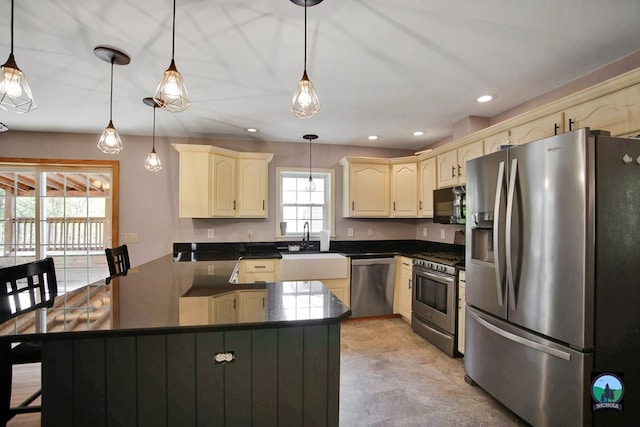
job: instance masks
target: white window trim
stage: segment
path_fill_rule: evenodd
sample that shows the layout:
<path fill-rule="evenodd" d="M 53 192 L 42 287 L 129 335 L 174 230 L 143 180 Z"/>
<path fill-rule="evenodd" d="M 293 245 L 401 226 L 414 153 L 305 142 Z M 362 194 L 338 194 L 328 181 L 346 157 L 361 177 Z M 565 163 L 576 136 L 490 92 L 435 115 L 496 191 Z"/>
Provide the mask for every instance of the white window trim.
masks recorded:
<path fill-rule="evenodd" d="M 281 233 L 279 225 L 282 219 L 281 190 L 281 172 L 304 172 L 309 173 L 309 168 L 291 167 L 276 167 L 276 211 L 275 238 L 278 240 L 289 240 L 293 237 L 294 238 L 302 237 L 302 233 L 287 233 L 284 237 Z M 327 174 L 330 176 L 328 204 L 327 209 L 330 221 L 330 236 L 335 236 L 335 169 L 316 168 L 311 170 L 312 177 L 317 173 Z M 320 233 L 310 233 L 310 237 L 315 237 L 316 239 L 320 237 Z"/>

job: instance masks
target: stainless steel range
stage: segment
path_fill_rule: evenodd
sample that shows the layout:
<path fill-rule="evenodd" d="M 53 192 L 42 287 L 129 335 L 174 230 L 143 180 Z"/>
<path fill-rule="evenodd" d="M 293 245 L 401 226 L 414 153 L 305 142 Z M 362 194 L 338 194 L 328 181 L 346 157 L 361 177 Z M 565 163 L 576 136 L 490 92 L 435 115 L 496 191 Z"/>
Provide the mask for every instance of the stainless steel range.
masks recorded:
<path fill-rule="evenodd" d="M 464 264 L 464 257 L 455 254 L 443 253 L 426 253 L 414 255 L 412 276 L 413 288 L 412 313 L 412 329 L 417 333 L 450 356 L 456 356 L 457 299 L 458 277 L 456 266 Z"/>

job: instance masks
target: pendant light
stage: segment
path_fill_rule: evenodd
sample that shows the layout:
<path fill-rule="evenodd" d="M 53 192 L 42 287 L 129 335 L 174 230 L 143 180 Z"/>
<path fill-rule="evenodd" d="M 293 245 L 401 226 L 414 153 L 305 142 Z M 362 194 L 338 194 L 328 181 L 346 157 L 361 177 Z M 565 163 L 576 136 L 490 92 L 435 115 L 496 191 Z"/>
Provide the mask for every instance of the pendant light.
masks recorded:
<path fill-rule="evenodd" d="M 171 112 L 180 112 L 189 107 L 190 103 L 189 96 L 183 79 L 176 67 L 174 59 L 175 49 L 175 28 L 176 0 L 173 0 L 173 19 L 172 42 L 172 58 L 169 68 L 165 71 L 161 80 L 154 94 L 154 98 L 161 108 Z"/>
<path fill-rule="evenodd" d="M 11 19 L 10 23 L 11 41 L 11 48 L 9 57 L 5 64 L 0 68 L 0 74 L 2 79 L 0 82 L 0 108 L 7 111 L 21 114 L 26 113 L 38 107 L 33 98 L 32 93 L 25 76 L 16 64 L 13 52 L 14 18 L 14 0 L 11 0 Z"/>
<path fill-rule="evenodd" d="M 156 112 L 156 108 L 159 106 L 155 99 L 151 97 L 143 98 L 143 103 L 149 106 L 153 107 L 153 122 L 152 145 L 152 149 L 147 158 L 145 162 L 145 167 L 148 171 L 155 172 L 160 171 L 162 167 L 160 159 L 155 150 L 155 134 Z"/>
<path fill-rule="evenodd" d="M 104 46 L 99 46 L 94 49 L 94 54 L 99 58 L 111 64 L 110 97 L 109 115 L 110 114 L 109 122 L 96 146 L 103 152 L 107 154 L 117 154 L 124 148 L 121 140 L 113 124 L 112 119 L 113 80 L 113 68 L 114 64 L 121 65 L 129 64 L 130 60 L 129 56 L 122 52 L 113 48 Z"/>
<path fill-rule="evenodd" d="M 297 86 L 292 102 L 291 110 L 294 115 L 299 118 L 310 118 L 314 116 L 318 113 L 320 106 L 318 98 L 312 83 L 308 78 L 306 66 L 307 60 L 307 6 L 314 6 L 323 0 L 290 0 L 298 6 L 304 6 L 305 14 L 305 20 L 304 25 L 305 29 L 304 40 L 304 69 L 302 77 Z"/>
<path fill-rule="evenodd" d="M 305 186 L 305 191 L 307 191 L 312 192 L 316 190 L 316 187 L 312 177 L 311 156 L 311 144 L 312 140 L 318 139 L 318 135 L 312 134 L 307 134 L 303 136 L 303 138 L 309 141 L 309 178 Z"/>

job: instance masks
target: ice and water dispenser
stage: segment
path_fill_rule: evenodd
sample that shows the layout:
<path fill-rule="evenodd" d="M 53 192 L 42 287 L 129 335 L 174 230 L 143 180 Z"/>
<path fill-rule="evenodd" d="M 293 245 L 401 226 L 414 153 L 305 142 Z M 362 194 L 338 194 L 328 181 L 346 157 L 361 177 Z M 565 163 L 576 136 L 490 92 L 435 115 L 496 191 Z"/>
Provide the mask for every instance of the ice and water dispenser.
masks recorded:
<path fill-rule="evenodd" d="M 494 252 L 493 235 L 494 231 L 493 227 L 494 221 L 494 211 L 489 211 L 487 212 L 471 212 L 471 253 L 472 259 L 482 261 L 494 263 Z"/>

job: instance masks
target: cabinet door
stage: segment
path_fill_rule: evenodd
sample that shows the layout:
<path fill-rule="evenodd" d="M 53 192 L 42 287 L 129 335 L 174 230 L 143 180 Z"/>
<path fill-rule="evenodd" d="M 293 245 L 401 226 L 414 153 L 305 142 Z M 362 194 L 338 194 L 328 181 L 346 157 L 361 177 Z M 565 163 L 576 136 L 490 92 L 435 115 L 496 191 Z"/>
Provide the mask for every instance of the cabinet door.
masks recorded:
<path fill-rule="evenodd" d="M 640 89 L 640 84 L 629 87 L 570 108 L 565 111 L 565 130 L 568 131 L 588 127 L 592 130 L 605 130 L 611 132 L 612 136 L 628 134 L 633 132 L 640 131 Z"/>
<path fill-rule="evenodd" d="M 391 197 L 392 203 L 391 210 L 391 215 L 395 217 L 417 217 L 417 163 L 406 163 L 404 164 L 396 164 L 392 165 L 391 174 Z"/>
<path fill-rule="evenodd" d="M 511 129 L 511 138 L 513 144 L 518 145 L 545 138 L 558 134 L 563 133 L 563 113 L 557 113 L 540 118 Z"/>
<path fill-rule="evenodd" d="M 458 184 L 458 164 L 457 151 L 453 150 L 437 156 L 437 182 L 438 188 L 442 188 L 452 186 Z"/>
<path fill-rule="evenodd" d="M 210 216 L 210 199 L 207 197 L 210 193 L 210 158 L 209 153 L 201 151 L 180 151 L 179 170 L 179 218 L 201 218 Z"/>
<path fill-rule="evenodd" d="M 498 151 L 501 145 L 507 145 L 512 144 L 510 136 L 509 131 L 505 131 L 484 139 L 483 143 L 484 153 L 487 154 L 492 153 Z"/>
<path fill-rule="evenodd" d="M 268 161 L 261 159 L 238 159 L 238 207 L 237 216 L 243 217 L 266 218 L 267 216 L 268 202 L 267 198 L 268 194 Z"/>
<path fill-rule="evenodd" d="M 418 198 L 418 215 L 422 217 L 432 218 L 434 212 L 433 191 L 436 187 L 436 157 L 419 162 Z"/>
<path fill-rule="evenodd" d="M 342 301 L 345 305 L 350 306 L 350 277 L 342 279 L 321 279 L 322 283 L 338 298 Z"/>
<path fill-rule="evenodd" d="M 483 141 L 477 141 L 477 142 L 465 145 L 465 146 L 458 149 L 458 155 L 457 155 L 459 164 L 458 167 L 458 184 L 464 184 L 466 181 L 466 161 L 483 156 L 484 153 L 483 148 Z"/>
<path fill-rule="evenodd" d="M 211 298 L 211 313 L 210 318 L 213 324 L 222 324 L 235 323 L 236 319 L 236 299 L 235 292 L 230 292 L 225 294 L 219 295 Z"/>
<path fill-rule="evenodd" d="M 256 322 L 263 322 L 266 318 L 266 290 L 242 290 L 236 292 L 238 304 L 238 321 L 243 323 Z"/>
<path fill-rule="evenodd" d="M 350 204 L 349 208 L 351 216 L 368 217 L 389 217 L 390 186 L 389 173 L 389 164 L 375 164 L 353 163 L 349 165 L 349 190 Z"/>
<path fill-rule="evenodd" d="M 236 214 L 236 159 L 218 154 L 212 154 L 212 192 L 211 196 L 212 204 L 212 216 L 231 217 Z"/>
<path fill-rule="evenodd" d="M 412 306 L 412 260 L 407 257 L 400 257 L 400 268 L 399 283 L 395 284 L 399 287 L 398 297 L 399 299 L 398 306 L 398 312 L 406 321 L 411 322 Z"/>
<path fill-rule="evenodd" d="M 179 323 L 181 326 L 192 325 L 206 325 L 210 323 L 210 296 L 203 296 L 199 297 L 179 297 Z"/>

